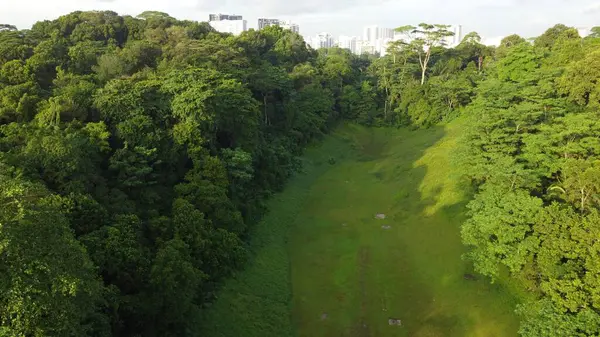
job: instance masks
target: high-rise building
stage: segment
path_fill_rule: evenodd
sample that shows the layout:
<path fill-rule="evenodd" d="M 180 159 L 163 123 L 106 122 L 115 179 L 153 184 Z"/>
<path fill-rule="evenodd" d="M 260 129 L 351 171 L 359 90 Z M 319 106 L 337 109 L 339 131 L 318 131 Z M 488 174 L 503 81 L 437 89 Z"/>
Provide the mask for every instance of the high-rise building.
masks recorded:
<path fill-rule="evenodd" d="M 209 21 L 209 25 L 219 32 L 226 33 L 230 33 L 234 35 L 238 35 L 247 30 L 247 21 L 242 19 L 242 16 L 235 15 L 211 14 L 210 16 L 212 20 Z"/>
<path fill-rule="evenodd" d="M 219 21 L 209 21 L 210 26 L 219 32 L 226 33 L 230 33 L 234 35 L 238 35 L 247 30 L 247 20 L 223 20 Z"/>
<path fill-rule="evenodd" d="M 238 35 L 247 30 L 247 21 L 242 19 L 244 18 L 240 15 L 234 15 L 222 14 L 209 14 L 209 25 L 219 32 L 226 33 L 230 33 L 236 35 Z"/>
<path fill-rule="evenodd" d="M 390 28 L 386 28 L 375 25 L 365 26 L 363 30 L 363 39 L 359 49 L 360 49 L 359 54 L 366 54 L 364 53 L 372 54 L 385 55 L 389 44 L 395 37 L 395 30 Z"/>
<path fill-rule="evenodd" d="M 375 51 L 378 55 L 382 57 L 386 55 L 387 55 L 388 49 L 390 45 L 394 40 L 390 38 L 383 38 L 385 39 L 380 39 L 376 41 L 375 46 Z"/>
<path fill-rule="evenodd" d="M 367 41 L 371 42 L 375 41 L 379 39 L 385 39 L 389 38 L 390 39 L 394 38 L 394 30 L 390 28 L 386 28 L 380 27 L 376 25 L 372 25 L 370 26 L 365 26 L 363 30 L 363 41 Z"/>
<path fill-rule="evenodd" d="M 300 32 L 299 25 L 293 23 L 289 21 L 281 20 L 277 19 L 259 18 L 258 21 L 258 29 L 260 30 L 265 28 L 269 26 L 279 26 L 285 29 L 288 29 L 293 31 L 294 32 L 298 33 Z"/>
<path fill-rule="evenodd" d="M 351 51 L 352 53 L 357 54 L 358 54 L 358 41 L 357 37 L 353 36 L 340 36 L 338 40 L 338 47 L 343 49 L 347 49 Z"/>
<path fill-rule="evenodd" d="M 374 38 L 374 32 L 373 32 L 376 27 L 377 26 L 365 26 L 363 29 L 363 41 L 370 41 L 371 38 Z"/>
<path fill-rule="evenodd" d="M 326 48 L 330 48 L 334 46 L 334 42 L 335 42 L 333 38 L 329 33 L 324 32 L 319 34 L 315 36 L 306 38 L 307 43 L 314 49 Z"/>
<path fill-rule="evenodd" d="M 218 13 L 220 14 L 210 14 L 209 17 L 209 22 L 215 21 L 230 20 L 243 20 L 243 17 L 240 15 L 232 15 L 224 14 Z"/>
<path fill-rule="evenodd" d="M 280 24 L 280 20 L 279 19 L 275 19 L 259 18 L 258 21 L 258 29 L 260 30 L 265 28 L 269 26 L 275 25 L 279 25 Z"/>
<path fill-rule="evenodd" d="M 280 21 L 279 26 L 285 29 L 288 29 L 296 33 L 298 33 L 300 32 L 299 27 L 299 25 L 288 21 Z"/>
<path fill-rule="evenodd" d="M 463 35 L 462 25 L 452 25 L 447 29 L 455 35 L 447 37 L 444 40 L 446 47 L 452 48 L 458 46 L 462 40 L 464 36 Z"/>
<path fill-rule="evenodd" d="M 368 41 L 362 41 L 360 44 L 358 52 L 359 55 L 366 54 L 375 54 L 375 47 L 371 45 Z"/>

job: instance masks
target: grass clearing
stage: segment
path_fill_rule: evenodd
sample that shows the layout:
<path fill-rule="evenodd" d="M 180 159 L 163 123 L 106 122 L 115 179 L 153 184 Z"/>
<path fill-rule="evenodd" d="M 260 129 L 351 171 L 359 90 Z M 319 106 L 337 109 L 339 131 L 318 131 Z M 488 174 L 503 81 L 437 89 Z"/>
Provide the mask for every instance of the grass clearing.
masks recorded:
<path fill-rule="evenodd" d="M 204 316 L 204 336 L 316 337 L 325 336 L 495 337 L 515 336 L 519 322 L 513 313 L 515 299 L 500 282 L 493 285 L 479 276 L 474 280 L 464 278 L 472 272 L 470 265 L 460 258 L 465 249 L 460 240 L 460 225 L 465 218 L 464 207 L 468 198 L 458 184 L 448 158 L 465 123 L 459 120 L 446 126 L 419 131 L 367 128 L 350 124 L 341 127 L 318 147 L 307 150 L 303 174 L 297 175 L 284 191 L 269 202 L 270 212 L 255 229 L 250 245 L 255 257 L 237 277 L 227 282 L 218 300 Z M 401 326 L 390 325 L 389 319 L 401 319 Z M 386 214 L 386 219 L 375 219 L 378 213 Z M 335 164 L 328 163 L 333 156 Z"/>
<path fill-rule="evenodd" d="M 303 172 L 295 176 L 287 185 L 284 192 L 274 195 L 268 202 L 269 212 L 262 221 L 254 227 L 249 244 L 252 257 L 245 269 L 227 281 L 219 292 L 219 298 L 203 313 L 202 320 L 199 324 L 202 328 L 202 336 L 221 337 L 276 337 L 295 336 L 295 331 L 290 318 L 291 306 L 290 265 L 287 249 L 289 228 L 296 220 L 303 208 L 313 184 L 318 177 L 332 167 L 328 162 L 333 153 L 338 160 L 347 160 L 346 156 L 350 156 L 352 152 L 348 144 L 338 137 L 327 136 L 321 144 L 307 150 L 303 159 Z"/>
<path fill-rule="evenodd" d="M 417 131 L 386 129 L 369 129 L 350 124 L 338 130 L 337 135 L 355 145 L 357 154 L 339 162 L 316 180 L 311 189 L 303 210 L 298 214 L 290 236 L 290 254 L 292 270 L 293 304 L 293 320 L 299 336 L 313 337 L 324 336 L 477 336 L 486 337 L 515 336 L 518 323 L 513 313 L 514 299 L 501 284 L 491 285 L 479 276 L 476 280 L 465 279 L 465 274 L 472 273 L 469 264 L 460 259 L 465 249 L 460 240 L 460 225 L 464 219 L 464 206 L 467 200 L 450 168 L 449 157 L 463 124 L 459 120 L 444 127 Z M 402 320 L 402 326 L 390 326 L 390 318 Z M 385 213 L 386 219 L 375 219 L 376 213 Z"/>

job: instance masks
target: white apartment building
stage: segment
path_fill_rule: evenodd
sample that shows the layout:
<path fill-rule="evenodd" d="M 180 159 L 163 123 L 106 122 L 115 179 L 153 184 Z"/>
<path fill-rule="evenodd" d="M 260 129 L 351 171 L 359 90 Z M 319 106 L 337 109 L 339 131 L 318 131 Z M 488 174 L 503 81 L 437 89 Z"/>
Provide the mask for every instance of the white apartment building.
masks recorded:
<path fill-rule="evenodd" d="M 447 48 L 453 48 L 459 45 L 462 40 L 464 36 L 462 25 L 452 25 L 447 29 L 451 32 L 454 33 L 454 36 L 450 36 L 444 39 Z"/>
<path fill-rule="evenodd" d="M 394 37 L 394 29 L 389 28 L 385 28 L 375 25 L 365 26 L 363 30 L 363 41 L 367 41 L 371 42 L 375 41 L 379 39 L 384 39 L 388 38 L 393 39 Z"/>
<path fill-rule="evenodd" d="M 288 29 L 296 33 L 298 33 L 300 32 L 299 25 L 288 21 L 280 21 L 280 22 L 279 26 L 285 29 Z"/>
<path fill-rule="evenodd" d="M 359 51 L 357 54 L 361 55 L 364 54 L 375 54 L 376 52 L 375 47 L 368 42 L 366 41 L 362 41 L 362 42 L 360 45 Z"/>
<path fill-rule="evenodd" d="M 356 54 L 378 54 L 382 56 L 386 54 L 387 48 L 390 42 L 394 40 L 395 36 L 395 29 L 381 27 L 377 25 L 372 25 L 370 26 L 365 26 L 363 30 L 363 39 L 361 45 L 360 49 Z"/>
<path fill-rule="evenodd" d="M 218 21 L 209 21 L 210 26 L 219 32 L 226 33 L 230 33 L 234 35 L 238 35 L 247 30 L 247 20 L 222 20 Z"/>
<path fill-rule="evenodd" d="M 338 47 L 343 49 L 347 49 L 351 51 L 352 53 L 357 54 L 358 54 L 358 38 L 354 36 L 340 36 L 338 42 Z"/>
<path fill-rule="evenodd" d="M 390 43 L 394 41 L 394 39 L 392 38 L 383 38 L 385 39 L 380 39 L 375 42 L 374 47 L 375 53 L 379 54 L 382 57 L 386 55 L 387 55 L 387 51 L 390 44 Z"/>
<path fill-rule="evenodd" d="M 220 14 L 210 14 L 209 17 L 209 22 L 212 21 L 231 20 L 242 20 L 244 16 L 233 14 L 234 15 L 218 13 Z"/>
<path fill-rule="evenodd" d="M 291 22 L 292 21 L 286 21 L 277 19 L 273 19 L 262 18 L 258 19 L 258 29 L 260 30 L 269 26 L 278 26 L 284 29 L 288 29 L 296 33 L 300 33 L 299 25 Z"/>
<path fill-rule="evenodd" d="M 357 41 L 357 47 L 355 53 L 359 55 L 362 54 L 372 54 L 381 56 L 385 56 L 387 54 L 387 50 L 390 44 L 395 39 L 389 38 L 382 38 L 384 39 L 379 39 L 372 41 Z"/>
<path fill-rule="evenodd" d="M 326 48 L 330 48 L 334 46 L 335 42 L 333 38 L 329 33 L 324 32 L 312 37 L 306 37 L 305 39 L 308 44 L 314 49 Z"/>

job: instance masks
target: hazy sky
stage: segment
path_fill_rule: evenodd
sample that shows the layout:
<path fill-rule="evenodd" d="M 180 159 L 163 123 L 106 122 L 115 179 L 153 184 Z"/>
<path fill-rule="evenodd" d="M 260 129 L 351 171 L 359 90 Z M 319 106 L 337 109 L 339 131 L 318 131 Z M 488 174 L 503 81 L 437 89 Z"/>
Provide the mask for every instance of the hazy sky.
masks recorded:
<path fill-rule="evenodd" d="M 362 26 L 375 24 L 391 28 L 407 24 L 430 23 L 462 24 L 465 31 L 476 31 L 489 40 L 514 33 L 527 37 L 535 36 L 556 23 L 563 23 L 572 26 L 580 27 L 600 25 L 600 0 L 410 0 L 262 0 L 0 0 L 2 7 L 0 11 L 0 23 L 8 23 L 16 25 L 20 28 L 29 28 L 34 22 L 45 19 L 54 19 L 61 15 L 77 10 L 113 10 L 121 14 L 137 15 L 145 10 L 156 10 L 166 12 L 179 19 L 206 21 L 209 13 L 241 14 L 247 19 L 249 28 L 255 28 L 257 17 L 269 17 L 293 20 L 300 25 L 301 35 L 311 35 L 324 31 L 337 35 L 362 35 Z"/>

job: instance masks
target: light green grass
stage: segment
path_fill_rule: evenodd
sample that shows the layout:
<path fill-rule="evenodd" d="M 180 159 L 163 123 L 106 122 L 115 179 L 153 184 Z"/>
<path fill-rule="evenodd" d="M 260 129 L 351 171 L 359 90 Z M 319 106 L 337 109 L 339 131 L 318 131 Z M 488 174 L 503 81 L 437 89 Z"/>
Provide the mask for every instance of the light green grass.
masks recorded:
<path fill-rule="evenodd" d="M 270 212 L 254 230 L 250 244 L 254 257 L 245 269 L 226 284 L 219 298 L 204 316 L 202 336 L 312 337 L 365 336 L 405 336 L 494 337 L 515 336 L 518 323 L 513 313 L 515 301 L 501 283 L 493 285 L 481 277 L 476 281 L 464 280 L 464 273 L 473 273 L 469 264 L 460 259 L 465 250 L 460 240 L 460 225 L 465 218 L 464 209 L 468 197 L 458 184 L 458 174 L 452 170 L 449 158 L 456 146 L 457 135 L 463 130 L 464 122 L 456 121 L 446 126 L 417 131 L 368 128 L 353 125 L 342 126 L 319 146 L 308 151 L 304 158 L 304 173 L 293 178 L 284 191 L 269 202 Z M 402 326 L 388 326 L 388 318 L 402 319 Z M 386 220 L 374 220 L 375 213 L 386 213 Z M 337 160 L 333 166 L 328 163 L 331 156 Z M 381 229 L 383 225 L 392 227 L 388 230 Z"/>
<path fill-rule="evenodd" d="M 305 337 L 334 336 L 480 336 L 515 336 L 518 323 L 513 313 L 515 303 L 508 291 L 499 284 L 493 285 L 481 278 L 476 281 L 464 280 L 464 273 L 472 273 L 468 264 L 460 259 L 465 249 L 460 240 L 460 225 L 464 218 L 464 208 L 467 197 L 459 187 L 449 159 L 463 125 L 459 120 L 445 127 L 417 131 L 384 129 L 370 129 L 349 125 L 338 130 L 337 135 L 354 144 L 358 154 L 337 163 L 314 182 L 303 210 L 297 215 L 290 237 L 289 249 L 292 269 L 293 320 L 299 336 Z M 402 319 L 402 326 L 388 326 L 388 318 Z M 375 213 L 386 213 L 386 220 L 375 220 Z M 381 229 L 383 225 L 393 227 L 388 230 Z"/>

